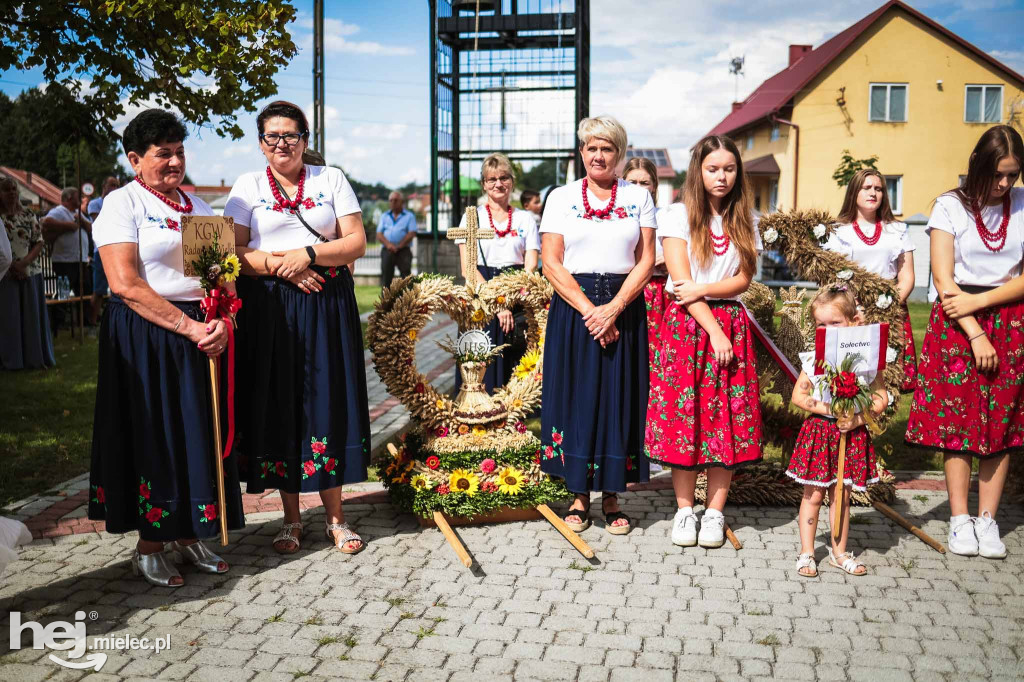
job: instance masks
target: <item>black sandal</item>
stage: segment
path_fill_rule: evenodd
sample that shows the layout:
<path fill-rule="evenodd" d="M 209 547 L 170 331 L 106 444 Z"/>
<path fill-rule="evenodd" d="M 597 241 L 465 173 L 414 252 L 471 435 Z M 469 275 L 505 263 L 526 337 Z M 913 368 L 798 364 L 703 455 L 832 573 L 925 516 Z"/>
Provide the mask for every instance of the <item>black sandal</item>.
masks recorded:
<path fill-rule="evenodd" d="M 627 514 L 620 511 L 605 513 L 605 519 L 606 529 L 610 534 L 617 535 L 624 535 L 629 533 L 631 529 L 631 521 Z M 602 511 L 604 511 L 605 502 L 610 499 L 617 499 L 617 493 L 602 493 Z M 614 525 L 615 521 L 622 519 L 626 521 L 626 525 Z"/>
<path fill-rule="evenodd" d="M 563 521 L 569 529 L 577 533 L 581 532 L 590 527 L 591 523 L 589 516 L 590 506 L 589 495 L 585 507 L 583 510 L 575 510 L 570 508 L 563 518 Z M 574 516 L 583 519 L 581 523 L 568 522 L 568 518 Z"/>

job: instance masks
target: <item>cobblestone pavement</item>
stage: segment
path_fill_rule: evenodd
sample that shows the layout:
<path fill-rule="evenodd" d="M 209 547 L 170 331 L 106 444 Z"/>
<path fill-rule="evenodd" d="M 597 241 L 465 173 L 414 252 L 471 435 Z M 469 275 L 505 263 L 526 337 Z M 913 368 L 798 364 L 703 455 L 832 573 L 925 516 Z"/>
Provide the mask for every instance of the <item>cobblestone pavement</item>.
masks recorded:
<path fill-rule="evenodd" d="M 278 513 L 255 513 L 222 554 L 233 565 L 228 575 L 210 577 L 185 568 L 186 587 L 175 590 L 151 587 L 131 575 L 128 557 L 136 538 L 99 532 L 37 539 L 0 578 L 1 633 L 8 633 L 9 610 L 41 623 L 72 620 L 78 610 L 98 616 L 86 622 L 89 636 L 172 637 L 168 651 L 111 652 L 100 672 L 61 669 L 40 649 L 11 650 L 1 635 L 0 680 L 84 679 L 291 680 L 303 677 L 373 680 L 723 680 L 769 678 L 791 680 L 1005 680 L 1022 678 L 1024 603 L 1024 515 L 1019 507 L 1004 508 L 999 519 L 1011 557 L 1001 562 L 940 555 L 871 509 L 855 508 L 851 543 L 871 570 L 867 577 L 850 577 L 822 563 L 819 579 L 799 579 L 792 570 L 797 551 L 795 508 L 727 507 L 727 519 L 745 546 L 741 551 L 674 548 L 669 541 L 673 501 L 669 490 L 647 490 L 623 496 L 623 507 L 640 525 L 630 535 L 611 537 L 598 522 L 582 535 L 598 553 L 595 562 L 584 561 L 544 520 L 456 529 L 476 561 L 473 570 L 463 568 L 436 529 L 420 529 L 413 517 L 397 513 L 377 492 L 347 502 L 346 513 L 369 544 L 362 554 L 345 557 L 325 543 L 318 509 L 306 511 L 308 531 L 302 552 L 285 558 L 273 553 L 270 539 L 279 527 Z M 895 507 L 944 542 L 948 508 L 944 492 L 901 490 Z M 824 559 L 825 517 L 823 513 L 817 558 Z"/>

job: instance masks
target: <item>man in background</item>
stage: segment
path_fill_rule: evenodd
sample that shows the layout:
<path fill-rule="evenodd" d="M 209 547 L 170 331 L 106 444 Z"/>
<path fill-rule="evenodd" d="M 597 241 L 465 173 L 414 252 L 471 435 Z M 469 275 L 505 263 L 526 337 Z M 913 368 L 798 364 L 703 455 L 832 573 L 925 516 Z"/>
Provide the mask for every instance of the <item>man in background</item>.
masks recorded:
<path fill-rule="evenodd" d="M 381 253 L 382 274 L 381 279 L 382 287 L 387 288 L 394 278 L 394 269 L 397 265 L 401 277 L 406 277 L 411 273 L 412 255 L 410 244 L 416 235 L 417 225 L 415 216 L 411 211 L 404 209 L 404 199 L 401 193 L 394 191 L 389 195 L 390 210 L 382 216 L 378 224 L 376 234 L 383 247 Z"/>
<path fill-rule="evenodd" d="M 94 320 L 100 319 L 103 298 L 108 292 L 109 288 L 99 253 L 98 248 L 94 247 L 92 257 L 92 295 L 91 302 L 92 316 Z M 87 210 L 90 220 L 94 222 L 98 216 L 102 207 L 104 199 L 110 192 L 119 188 L 119 181 L 116 177 L 110 176 L 105 179 L 101 192 L 101 196 L 90 201 Z"/>
<path fill-rule="evenodd" d="M 55 274 L 59 277 L 67 277 L 75 296 L 90 295 L 92 291 L 92 283 L 89 271 L 90 245 L 89 232 L 91 228 L 91 221 L 80 213 L 80 191 L 75 187 L 67 187 L 61 193 L 61 205 L 52 208 L 40 222 L 44 238 L 53 244 L 51 258 Z M 95 325 L 96 320 L 91 306 L 88 315 L 88 325 Z"/>

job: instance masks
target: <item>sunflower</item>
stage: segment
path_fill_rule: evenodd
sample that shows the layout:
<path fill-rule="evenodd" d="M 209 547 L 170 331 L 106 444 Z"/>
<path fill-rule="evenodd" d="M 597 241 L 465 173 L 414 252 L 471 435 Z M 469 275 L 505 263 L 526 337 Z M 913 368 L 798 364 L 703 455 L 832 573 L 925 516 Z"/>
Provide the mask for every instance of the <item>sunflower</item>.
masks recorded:
<path fill-rule="evenodd" d="M 484 427 L 477 425 L 472 428 L 472 433 L 474 436 L 481 437 L 486 434 L 486 430 Z"/>
<path fill-rule="evenodd" d="M 499 492 L 511 495 L 516 495 L 521 492 L 524 484 L 524 476 L 522 472 L 513 467 L 507 467 L 498 474 L 497 481 Z"/>
<path fill-rule="evenodd" d="M 485 315 L 483 309 L 477 308 L 472 315 L 472 320 L 475 322 L 479 322 L 483 320 Z"/>
<path fill-rule="evenodd" d="M 412 477 L 411 481 L 411 485 L 414 489 L 421 490 L 428 490 L 432 488 L 431 482 L 427 478 L 419 474 Z"/>
<path fill-rule="evenodd" d="M 534 372 L 540 360 L 540 352 L 537 350 L 532 350 L 524 355 L 514 371 L 515 378 L 523 379 Z"/>
<path fill-rule="evenodd" d="M 474 473 L 461 469 L 456 469 L 450 474 L 449 481 L 449 486 L 452 492 L 461 492 L 471 497 L 475 495 L 479 488 L 479 479 Z"/>
<path fill-rule="evenodd" d="M 226 282 L 232 282 L 236 280 L 240 271 L 240 265 L 238 257 L 233 253 L 227 255 L 221 265 L 221 275 Z"/>
<path fill-rule="evenodd" d="M 435 403 L 435 405 L 438 410 L 442 410 L 445 409 L 445 401 L 442 399 L 437 399 Z"/>

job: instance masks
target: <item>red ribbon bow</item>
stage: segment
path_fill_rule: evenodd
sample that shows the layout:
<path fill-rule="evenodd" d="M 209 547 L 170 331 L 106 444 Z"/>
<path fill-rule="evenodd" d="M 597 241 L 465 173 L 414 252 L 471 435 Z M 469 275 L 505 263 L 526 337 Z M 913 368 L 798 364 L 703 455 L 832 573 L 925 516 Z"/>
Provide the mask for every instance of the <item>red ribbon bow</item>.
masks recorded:
<path fill-rule="evenodd" d="M 224 460 L 228 457 L 231 451 L 234 438 L 235 417 L 234 402 L 235 383 L 234 324 L 232 317 L 242 306 L 242 300 L 223 287 L 215 287 L 200 303 L 201 309 L 205 316 L 205 322 L 208 323 L 219 318 L 225 319 L 228 333 L 227 353 L 228 359 L 228 391 L 227 395 L 228 417 L 228 427 L 227 440 L 223 455 Z"/>

